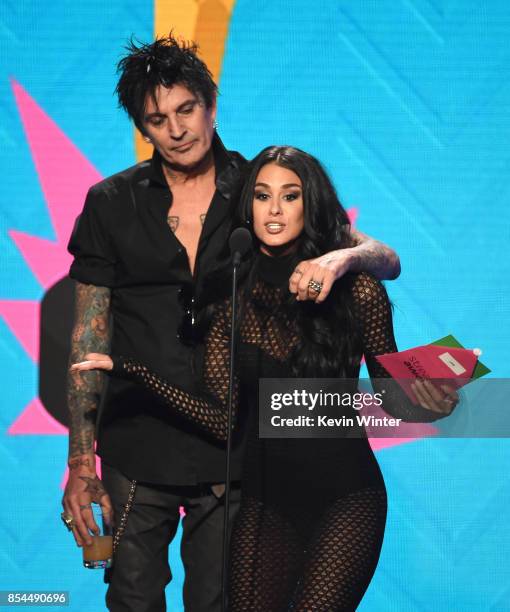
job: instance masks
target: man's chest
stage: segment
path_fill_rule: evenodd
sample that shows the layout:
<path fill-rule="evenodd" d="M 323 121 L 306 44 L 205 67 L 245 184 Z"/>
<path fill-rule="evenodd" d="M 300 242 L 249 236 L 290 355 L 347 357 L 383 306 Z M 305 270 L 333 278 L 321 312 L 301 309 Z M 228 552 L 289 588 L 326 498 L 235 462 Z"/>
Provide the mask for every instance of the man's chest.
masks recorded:
<path fill-rule="evenodd" d="M 213 261 L 228 239 L 228 222 L 227 202 L 214 190 L 210 195 L 211 199 L 207 202 L 200 200 L 185 201 L 171 196 L 167 190 L 155 190 L 135 192 L 136 206 L 122 206 L 122 214 L 117 214 L 112 237 L 116 258 L 116 274 L 119 285 L 130 284 L 176 283 L 191 282 L 189 252 L 193 254 L 196 261 Z"/>
<path fill-rule="evenodd" d="M 194 271 L 198 246 L 207 214 L 210 208 L 215 192 L 214 183 L 195 189 L 173 189 L 171 203 L 167 212 L 167 222 L 171 231 L 186 251 L 191 271 Z"/>

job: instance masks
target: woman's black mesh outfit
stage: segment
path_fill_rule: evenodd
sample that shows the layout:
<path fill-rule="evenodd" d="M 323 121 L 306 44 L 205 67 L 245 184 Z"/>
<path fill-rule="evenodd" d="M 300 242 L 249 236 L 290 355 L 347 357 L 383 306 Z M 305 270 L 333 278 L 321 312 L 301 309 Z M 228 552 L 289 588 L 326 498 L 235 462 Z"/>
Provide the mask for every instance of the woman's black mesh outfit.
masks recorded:
<path fill-rule="evenodd" d="M 259 377 L 290 377 L 289 356 L 297 342 L 296 331 L 281 307 L 286 295 L 289 263 L 273 261 L 262 266 L 250 300 L 245 304 L 241 321 L 234 409 L 250 410 L 248 443 L 243 474 L 241 508 L 235 524 L 231 542 L 230 610 L 256 612 L 317 611 L 356 610 L 376 568 L 382 543 L 386 516 L 386 494 L 382 476 L 367 439 L 258 439 L 257 393 Z M 122 376 L 135 379 L 158 395 L 175 413 L 199 426 L 217 439 L 226 439 L 226 403 L 228 390 L 230 301 L 218 305 L 206 339 L 204 378 L 205 389 L 184 390 L 162 379 L 134 360 L 121 358 L 115 360 L 115 371 Z M 389 300 L 382 285 L 364 273 L 357 275 L 352 288 L 356 315 L 361 328 L 362 348 L 371 377 L 383 378 L 389 376 L 375 359 L 375 355 L 396 351 Z M 432 420 L 423 409 L 412 415 L 408 404 L 403 401 L 391 406 L 392 414 L 405 420 Z M 359 375 L 360 351 L 350 376 L 354 378 Z"/>

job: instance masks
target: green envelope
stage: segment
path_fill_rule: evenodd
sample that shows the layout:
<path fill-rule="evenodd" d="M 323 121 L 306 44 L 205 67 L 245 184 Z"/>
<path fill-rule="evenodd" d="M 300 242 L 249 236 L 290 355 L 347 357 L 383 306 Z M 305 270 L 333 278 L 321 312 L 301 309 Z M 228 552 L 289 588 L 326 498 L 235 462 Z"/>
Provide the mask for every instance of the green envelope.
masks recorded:
<path fill-rule="evenodd" d="M 429 344 L 434 345 L 456 348 L 465 348 L 454 336 L 450 334 Z M 476 379 L 485 375 L 492 371 L 488 368 L 478 360 L 471 378 Z"/>

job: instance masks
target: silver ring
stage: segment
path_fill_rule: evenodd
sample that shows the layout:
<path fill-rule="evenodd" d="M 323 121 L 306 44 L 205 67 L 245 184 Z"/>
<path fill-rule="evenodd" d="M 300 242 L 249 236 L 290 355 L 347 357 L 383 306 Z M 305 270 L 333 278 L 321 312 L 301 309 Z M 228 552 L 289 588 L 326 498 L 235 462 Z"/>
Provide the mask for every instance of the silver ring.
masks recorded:
<path fill-rule="evenodd" d="M 323 287 L 323 284 L 320 282 L 312 280 L 310 280 L 308 284 L 308 287 L 313 291 L 317 293 L 320 293 Z"/>

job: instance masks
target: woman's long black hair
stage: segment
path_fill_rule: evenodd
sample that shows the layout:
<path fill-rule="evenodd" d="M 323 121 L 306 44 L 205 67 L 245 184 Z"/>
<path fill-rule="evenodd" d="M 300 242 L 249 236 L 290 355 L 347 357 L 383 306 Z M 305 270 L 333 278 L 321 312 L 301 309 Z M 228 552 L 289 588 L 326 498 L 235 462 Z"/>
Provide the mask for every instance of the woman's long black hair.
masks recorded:
<path fill-rule="evenodd" d="M 295 262 L 315 258 L 331 251 L 351 246 L 349 219 L 326 172 L 318 160 L 312 156 L 296 148 L 288 146 L 270 146 L 261 151 L 248 165 L 239 200 L 239 223 L 251 228 L 253 221 L 253 200 L 257 177 L 263 166 L 273 163 L 292 171 L 301 178 L 304 210 L 304 228 L 295 245 Z M 352 376 L 357 374 L 352 367 L 359 362 L 360 346 L 359 333 L 354 312 L 351 291 L 353 276 L 347 275 L 334 283 L 333 289 L 327 299 L 320 306 L 310 301 L 299 302 L 289 293 L 285 307 L 286 313 L 296 324 L 299 341 L 290 361 L 294 376 L 321 377 Z M 248 299 L 257 275 L 256 263 L 245 283 L 244 299 Z M 253 237 L 258 251 L 258 239 Z"/>

